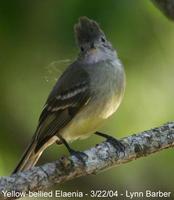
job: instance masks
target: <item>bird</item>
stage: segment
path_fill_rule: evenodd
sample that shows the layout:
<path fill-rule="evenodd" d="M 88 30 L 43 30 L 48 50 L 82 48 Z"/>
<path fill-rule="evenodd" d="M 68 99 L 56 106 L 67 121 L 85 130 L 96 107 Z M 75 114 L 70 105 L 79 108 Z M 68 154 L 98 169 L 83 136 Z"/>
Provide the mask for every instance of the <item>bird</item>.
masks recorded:
<path fill-rule="evenodd" d="M 27 170 L 36 165 L 37 162 L 44 150 L 51 145 L 55 143 L 60 144 L 64 144 L 71 155 L 75 155 L 79 159 L 83 161 L 84 153 L 73 149 L 70 147 L 70 143 L 78 139 L 85 139 L 94 133 L 105 138 L 113 145 L 117 148 L 123 150 L 124 146 L 121 142 L 114 137 L 100 132 L 98 132 L 99 127 L 117 110 L 123 98 L 126 84 L 124 67 L 111 43 L 107 39 L 103 31 L 97 22 L 83 15 L 74 26 L 74 31 L 77 45 L 79 49 L 79 53 L 76 59 L 65 70 L 57 81 L 46 101 L 38 121 L 38 125 L 34 134 L 30 142 L 19 163 L 14 170 L 12 174 Z"/>

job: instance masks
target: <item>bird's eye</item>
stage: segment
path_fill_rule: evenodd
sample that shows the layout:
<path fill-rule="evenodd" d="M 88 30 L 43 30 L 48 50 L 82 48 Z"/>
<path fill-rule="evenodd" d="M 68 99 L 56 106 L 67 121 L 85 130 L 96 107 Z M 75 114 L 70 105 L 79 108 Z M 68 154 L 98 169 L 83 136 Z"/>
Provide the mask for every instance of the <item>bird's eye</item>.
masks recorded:
<path fill-rule="evenodd" d="M 101 40 L 104 44 L 106 40 L 102 37 Z"/>
<path fill-rule="evenodd" d="M 81 46 L 80 49 L 83 53 L 84 49 L 83 46 L 82 48 Z"/>

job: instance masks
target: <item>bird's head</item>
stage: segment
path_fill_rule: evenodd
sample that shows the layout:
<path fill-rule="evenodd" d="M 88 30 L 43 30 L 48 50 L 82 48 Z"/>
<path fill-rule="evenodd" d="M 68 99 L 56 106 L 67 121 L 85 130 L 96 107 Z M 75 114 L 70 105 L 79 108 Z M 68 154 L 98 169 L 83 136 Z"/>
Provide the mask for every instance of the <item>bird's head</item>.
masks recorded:
<path fill-rule="evenodd" d="M 81 17 L 80 16 L 79 21 L 74 27 L 75 35 L 77 43 L 81 51 L 81 53 L 92 52 L 94 52 L 99 49 L 104 50 L 109 49 L 110 51 L 114 51 L 110 42 L 109 41 L 108 42 L 104 33 L 99 26 L 97 22 L 86 17 Z"/>

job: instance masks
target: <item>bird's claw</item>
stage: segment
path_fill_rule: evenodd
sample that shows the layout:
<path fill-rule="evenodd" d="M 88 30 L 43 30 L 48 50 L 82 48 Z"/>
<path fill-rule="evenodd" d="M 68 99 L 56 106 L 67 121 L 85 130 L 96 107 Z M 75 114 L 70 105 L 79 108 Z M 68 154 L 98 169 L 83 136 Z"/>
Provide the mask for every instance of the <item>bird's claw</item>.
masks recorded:
<path fill-rule="evenodd" d="M 110 143 L 112 146 L 120 152 L 124 152 L 125 151 L 125 147 L 120 141 L 113 137 L 109 136 L 106 141 Z"/>
<path fill-rule="evenodd" d="M 83 152 L 77 151 L 71 149 L 70 153 L 73 157 L 74 156 L 79 160 L 85 165 L 85 162 L 88 157 L 88 155 Z"/>

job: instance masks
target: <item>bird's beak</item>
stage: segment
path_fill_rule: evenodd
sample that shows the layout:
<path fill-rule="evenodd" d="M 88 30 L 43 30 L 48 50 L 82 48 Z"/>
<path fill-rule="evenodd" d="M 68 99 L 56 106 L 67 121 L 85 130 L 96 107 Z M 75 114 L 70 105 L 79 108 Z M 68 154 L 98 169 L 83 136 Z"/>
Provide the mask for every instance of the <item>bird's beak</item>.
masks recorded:
<path fill-rule="evenodd" d="M 89 52 L 93 54 L 97 52 L 97 48 L 93 47 L 94 48 L 90 48 L 89 51 Z"/>
<path fill-rule="evenodd" d="M 91 48 L 90 47 L 89 52 L 93 54 L 94 53 L 96 53 L 97 49 L 95 45 L 93 44 L 95 43 L 92 43 Z"/>

